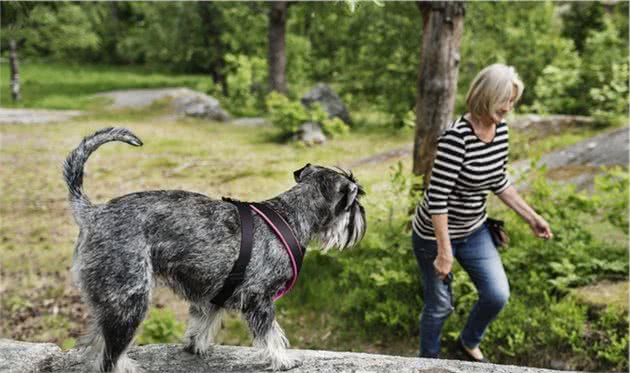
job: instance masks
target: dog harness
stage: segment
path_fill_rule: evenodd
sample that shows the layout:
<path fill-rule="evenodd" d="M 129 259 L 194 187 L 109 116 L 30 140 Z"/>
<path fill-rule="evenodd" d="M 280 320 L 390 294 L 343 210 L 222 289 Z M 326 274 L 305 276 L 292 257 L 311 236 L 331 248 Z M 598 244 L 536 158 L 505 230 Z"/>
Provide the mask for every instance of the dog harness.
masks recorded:
<path fill-rule="evenodd" d="M 225 302 L 234 292 L 237 287 L 243 282 L 246 268 L 250 260 L 253 246 L 253 213 L 259 215 L 272 229 L 285 248 L 289 256 L 293 271 L 293 278 L 274 296 L 273 300 L 276 301 L 289 292 L 297 280 L 302 264 L 305 253 L 305 249 L 303 249 L 289 225 L 282 217 L 271 208 L 263 203 L 251 203 L 243 202 L 224 197 L 223 200 L 233 204 L 237 207 L 241 223 L 241 242 L 239 255 L 220 292 L 213 298 L 211 302 L 221 307 Z"/>

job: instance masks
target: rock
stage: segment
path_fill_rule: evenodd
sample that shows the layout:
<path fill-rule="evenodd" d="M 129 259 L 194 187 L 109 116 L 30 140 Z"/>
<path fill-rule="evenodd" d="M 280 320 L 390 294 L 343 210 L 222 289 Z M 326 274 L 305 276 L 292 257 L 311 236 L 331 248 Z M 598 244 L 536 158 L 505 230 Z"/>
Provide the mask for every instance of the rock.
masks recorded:
<path fill-rule="evenodd" d="M 308 144 L 324 144 L 327 139 L 323 132 L 321 127 L 318 123 L 310 122 L 306 122 L 301 125 L 297 135 L 297 139 L 303 141 Z"/>
<path fill-rule="evenodd" d="M 31 109 L 12 109 L 0 108 L 0 124 L 40 124 L 45 123 L 66 121 L 72 118 L 83 114 L 83 112 L 74 110 L 53 110 Z"/>
<path fill-rule="evenodd" d="M 541 162 L 551 168 L 573 164 L 574 165 L 589 165 L 593 166 L 628 165 L 630 127 L 623 127 L 625 128 L 616 129 L 590 139 L 585 140 L 579 143 L 562 150 L 548 154 L 542 157 Z"/>
<path fill-rule="evenodd" d="M 169 88 L 165 89 L 149 89 L 123 90 L 100 93 L 94 96 L 101 97 L 106 97 L 112 99 L 111 109 L 138 109 L 147 108 L 157 101 L 166 99 L 172 101 L 176 114 L 213 120 L 218 121 L 226 121 L 230 119 L 230 115 L 225 110 L 221 108 L 220 103 L 214 98 L 205 94 L 186 88 Z"/>
<path fill-rule="evenodd" d="M 301 103 L 307 107 L 311 107 L 314 103 L 318 102 L 328 114 L 330 118 L 337 117 L 344 121 L 347 124 L 352 124 L 350 116 L 345 106 L 338 95 L 327 85 L 323 83 L 319 83 L 301 98 Z"/>
<path fill-rule="evenodd" d="M 301 360 L 301 365 L 288 372 L 295 373 L 337 373 L 348 372 L 377 373 L 388 372 L 413 373 L 533 373 L 554 371 L 543 369 L 467 362 L 452 360 L 426 359 L 359 353 L 306 350 L 288 350 L 287 356 Z M 207 357 L 201 357 L 184 352 L 181 345 L 148 345 L 130 348 L 129 355 L 145 373 L 181 373 L 198 372 L 251 373 L 268 371 L 268 364 L 260 360 L 257 349 L 247 347 L 225 346 L 215 346 Z M 84 361 L 78 350 L 71 350 L 65 353 L 52 352 L 45 356 L 33 348 L 40 345 L 9 341 L 4 343 L 0 342 L 0 372 L 67 373 L 93 373 L 92 361 Z M 9 353 L 17 345 L 29 345 L 30 352 L 23 351 L 20 355 Z M 40 362 L 18 368 L 18 357 L 20 362 L 29 357 L 28 363 Z M 49 344 L 43 344 L 41 348 L 48 348 Z"/>
<path fill-rule="evenodd" d="M 588 189 L 592 186 L 595 175 L 601 171 L 600 167 L 619 165 L 627 167 L 629 163 L 629 152 L 630 126 L 612 130 L 561 150 L 544 155 L 540 160 L 536 167 L 547 165 L 551 176 L 556 180 L 560 180 L 566 183 L 573 183 L 580 189 Z M 531 166 L 527 159 L 513 164 L 514 175 L 513 179 L 518 179 L 520 175 L 527 172 Z"/>
<path fill-rule="evenodd" d="M 224 122 L 230 119 L 230 115 L 222 109 L 219 102 L 212 97 L 201 93 L 190 90 L 186 90 L 178 93 L 173 96 L 173 104 L 177 113 L 182 113 L 187 116 L 207 119 Z"/>
<path fill-rule="evenodd" d="M 578 126 L 587 127 L 595 125 L 596 121 L 591 117 L 586 116 L 564 115 L 546 115 L 526 114 L 514 118 L 513 120 L 509 121 L 509 126 L 515 129 L 529 131 L 537 133 L 541 138 L 551 133 L 558 133 L 568 127 L 573 127 Z"/>
<path fill-rule="evenodd" d="M 44 371 L 48 368 L 54 359 L 62 356 L 61 350 L 57 345 L 49 343 L 35 343 L 21 342 L 5 339 L 0 339 L 0 372 L 5 373 L 26 373 Z"/>
<path fill-rule="evenodd" d="M 627 281 L 616 282 L 604 281 L 599 283 L 574 289 L 572 292 L 575 297 L 582 303 L 597 307 L 605 307 L 611 305 L 613 305 L 626 312 L 628 312 L 629 307 L 628 303 L 629 299 L 628 293 L 629 285 Z"/>

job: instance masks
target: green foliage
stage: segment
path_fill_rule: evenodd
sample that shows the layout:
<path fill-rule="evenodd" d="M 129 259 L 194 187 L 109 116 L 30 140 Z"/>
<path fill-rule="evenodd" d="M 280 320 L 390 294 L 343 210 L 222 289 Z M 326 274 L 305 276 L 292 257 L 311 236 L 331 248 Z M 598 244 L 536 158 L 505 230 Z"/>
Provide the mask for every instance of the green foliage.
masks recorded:
<path fill-rule="evenodd" d="M 312 51 L 311 42 L 308 38 L 298 35 L 290 33 L 286 35 L 286 59 L 288 62 L 286 68 L 286 76 L 288 87 L 290 97 L 296 97 L 299 93 L 304 91 L 309 88 L 310 82 L 309 71 L 310 73 L 313 58 L 311 56 Z"/>
<path fill-rule="evenodd" d="M 630 212 L 628 195 L 629 181 L 630 176 L 627 169 L 619 167 L 613 167 L 608 173 L 595 177 L 595 189 L 600 192 L 595 196 L 596 205 L 606 219 L 614 226 L 620 229 L 628 236 L 629 230 L 629 217 L 628 210 Z"/>
<path fill-rule="evenodd" d="M 415 329 L 418 311 L 421 305 L 421 293 L 417 265 L 411 247 L 411 234 L 409 223 L 411 217 L 409 208 L 420 198 L 422 194 L 410 192 L 413 183 L 420 183 L 419 179 L 410 177 L 399 162 L 390 172 L 390 187 L 387 193 L 383 193 L 384 198 L 375 206 L 370 206 L 370 215 L 371 219 L 368 223 L 369 228 L 364 239 L 355 250 L 338 257 L 338 262 L 344 266 L 338 277 L 339 285 L 344 296 L 341 298 L 340 311 L 352 325 L 368 333 L 385 328 L 394 335 L 404 335 Z"/>
<path fill-rule="evenodd" d="M 228 110 L 235 115 L 252 116 L 257 114 L 263 111 L 263 99 L 266 85 L 267 75 L 267 63 L 265 59 L 257 57 L 249 57 L 245 55 L 240 55 L 226 54 L 225 59 L 228 67 L 227 82 L 229 89 L 229 97 L 226 101 Z"/>
<path fill-rule="evenodd" d="M 616 116 L 627 117 L 628 107 L 628 47 L 626 39 L 621 37 L 613 22 L 605 19 L 604 28 L 600 31 L 591 32 L 585 43 L 583 56 L 584 64 L 583 76 L 586 83 L 582 88 L 591 96 L 591 113 L 606 120 Z"/>
<path fill-rule="evenodd" d="M 55 6 L 47 4 L 39 4 L 32 9 L 21 33 L 25 41 L 24 46 L 24 52 L 28 55 L 41 55 L 57 60 L 79 60 L 95 52 L 99 46 L 99 39 L 93 31 L 88 18 L 79 5 L 72 3 L 62 3 Z"/>
<path fill-rule="evenodd" d="M 315 2 L 302 4 L 291 8 L 290 30 L 306 34 L 311 41 L 311 66 L 309 74 L 312 80 L 332 83 L 339 87 L 340 97 L 350 93 L 359 102 L 392 114 L 394 118 L 392 122 L 399 126 L 405 114 L 415 106 L 415 83 L 417 79 L 419 44 L 421 39 L 422 21 L 420 13 L 414 3 L 394 2 L 385 2 L 382 6 L 372 3 L 362 4 L 352 13 L 342 5 Z"/>
<path fill-rule="evenodd" d="M 49 63 L 23 62 L 20 67 L 20 71 L 22 91 L 22 100 L 16 104 L 6 100 L 10 95 L 8 84 L 0 87 L 0 100 L 2 106 L 17 107 L 28 107 L 58 109 L 89 109 L 98 111 L 103 109 L 105 101 L 89 96 L 100 92 L 119 89 L 176 87 L 185 86 L 201 90 L 212 90 L 213 85 L 212 80 L 209 76 L 199 75 L 173 75 L 151 69 L 131 66 L 123 67 L 117 67 L 93 65 L 73 65 Z M 7 77 L 9 73 L 7 64 L 0 64 L 0 76 Z"/>
<path fill-rule="evenodd" d="M 314 105 L 310 108 L 307 108 L 298 101 L 289 99 L 289 98 L 275 91 L 267 95 L 266 101 L 267 109 L 269 113 L 271 122 L 279 129 L 283 137 L 289 137 L 297 133 L 301 125 L 306 122 L 321 123 L 323 132 L 332 137 L 343 135 L 349 132 L 349 128 L 343 121 L 338 118 L 328 118 L 327 112 L 318 104 Z"/>
<path fill-rule="evenodd" d="M 535 99 L 533 105 L 529 108 L 533 111 L 542 114 L 569 113 L 576 113 L 581 110 L 580 103 L 575 99 L 581 88 L 582 81 L 580 73 L 581 67 L 581 60 L 574 50 L 570 41 L 563 41 L 563 52 L 558 54 L 555 60 L 544 68 L 541 74 L 536 81 L 534 89 L 535 95 Z"/>
<path fill-rule="evenodd" d="M 350 127 L 338 117 L 334 117 L 329 119 L 324 119 L 321 123 L 323 132 L 327 135 L 333 138 L 342 136 L 348 134 L 350 131 Z"/>
<path fill-rule="evenodd" d="M 598 86 L 590 89 L 589 94 L 594 104 L 592 110 L 592 114 L 601 121 L 606 122 L 610 122 L 620 117 L 625 121 L 628 112 L 629 100 L 629 94 L 628 80 L 629 76 L 628 69 L 628 63 L 617 64 L 613 63 L 611 67 L 612 76 L 610 80 L 607 79 L 604 72 L 599 71 L 597 75 L 597 80 Z"/>
<path fill-rule="evenodd" d="M 270 115 L 271 122 L 280 130 L 283 135 L 288 136 L 297 133 L 301 124 L 309 120 L 310 118 L 306 109 L 299 101 L 292 101 L 287 97 L 274 91 L 267 95 L 266 102 L 267 109 Z"/>
<path fill-rule="evenodd" d="M 143 323 L 137 339 L 139 345 L 161 343 L 175 343 L 180 341 L 184 329 L 184 325 L 176 320 L 172 311 L 168 309 L 160 309 L 152 308 L 148 317 Z"/>
<path fill-rule="evenodd" d="M 577 370 L 624 370 L 628 368 L 627 349 L 628 312 L 606 310 L 598 311 L 576 301 L 569 293 L 570 289 L 608 279 L 626 279 L 628 274 L 628 254 L 625 240 L 613 242 L 602 240 L 604 232 L 593 233 L 591 222 L 619 215 L 624 217 L 615 225 L 627 225 L 628 187 L 627 170 L 612 170 L 608 176 L 600 178 L 592 195 L 578 192 L 572 187 L 550 183 L 542 170 L 531 179 L 531 188 L 524 196 L 550 223 L 555 236 L 552 241 L 535 239 L 529 227 L 514 214 L 501 209 L 492 213 L 505 220 L 511 242 L 510 247 L 500 253 L 510 281 L 511 297 L 507 306 L 491 325 L 483 343 L 483 352 L 496 362 L 524 365 L 550 366 L 552 360 L 564 360 Z M 309 263 L 308 294 L 298 287 L 293 301 L 305 308 L 335 314 L 335 329 L 340 333 L 350 330 L 355 334 L 371 340 L 388 336 L 399 338 L 416 335 L 418 319 L 423 304 L 418 269 L 411 247 L 409 223 L 411 218 L 409 207 L 419 200 L 421 195 L 410 195 L 412 181 L 398 164 L 391 172 L 389 188 L 380 191 L 379 201 L 367 206 L 369 227 L 364 239 L 357 248 L 340 254 L 318 255 L 315 261 Z M 456 308 L 443 329 L 445 356 L 453 356 L 457 338 L 477 297 L 475 288 L 463 269 L 455 265 L 453 286 Z M 332 306 L 324 294 L 341 294 Z"/>

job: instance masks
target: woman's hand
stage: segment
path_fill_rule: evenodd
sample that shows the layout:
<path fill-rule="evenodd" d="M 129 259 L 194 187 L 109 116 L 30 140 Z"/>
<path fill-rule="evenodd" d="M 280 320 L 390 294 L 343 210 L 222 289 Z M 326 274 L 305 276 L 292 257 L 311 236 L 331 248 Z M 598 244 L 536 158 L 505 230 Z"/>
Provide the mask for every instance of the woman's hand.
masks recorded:
<path fill-rule="evenodd" d="M 536 213 L 529 223 L 530 226 L 533 232 L 536 237 L 542 238 L 547 240 L 553 238 L 553 234 L 547 221 Z"/>
<path fill-rule="evenodd" d="M 441 280 L 447 279 L 446 278 L 451 271 L 453 263 L 453 258 L 452 254 L 439 254 L 433 262 L 436 273 Z"/>

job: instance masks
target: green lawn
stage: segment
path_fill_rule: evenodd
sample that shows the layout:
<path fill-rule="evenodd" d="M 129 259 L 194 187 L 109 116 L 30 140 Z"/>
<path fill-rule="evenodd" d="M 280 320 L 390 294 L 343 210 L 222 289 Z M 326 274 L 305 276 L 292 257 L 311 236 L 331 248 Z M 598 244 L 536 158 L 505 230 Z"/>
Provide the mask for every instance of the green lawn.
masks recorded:
<path fill-rule="evenodd" d="M 20 65 L 20 80 L 22 100 L 17 104 L 12 102 L 8 83 L 10 75 L 8 64 L 4 63 L 0 64 L 0 81 L 4 82 L 0 88 L 0 107 L 15 107 L 61 109 L 79 109 L 84 110 L 97 108 L 102 101 L 89 96 L 95 93 L 119 89 L 146 88 L 187 87 L 206 92 L 213 87 L 212 80 L 209 75 L 174 75 L 140 67 L 120 66 L 66 65 L 64 64 L 22 61 Z"/>

